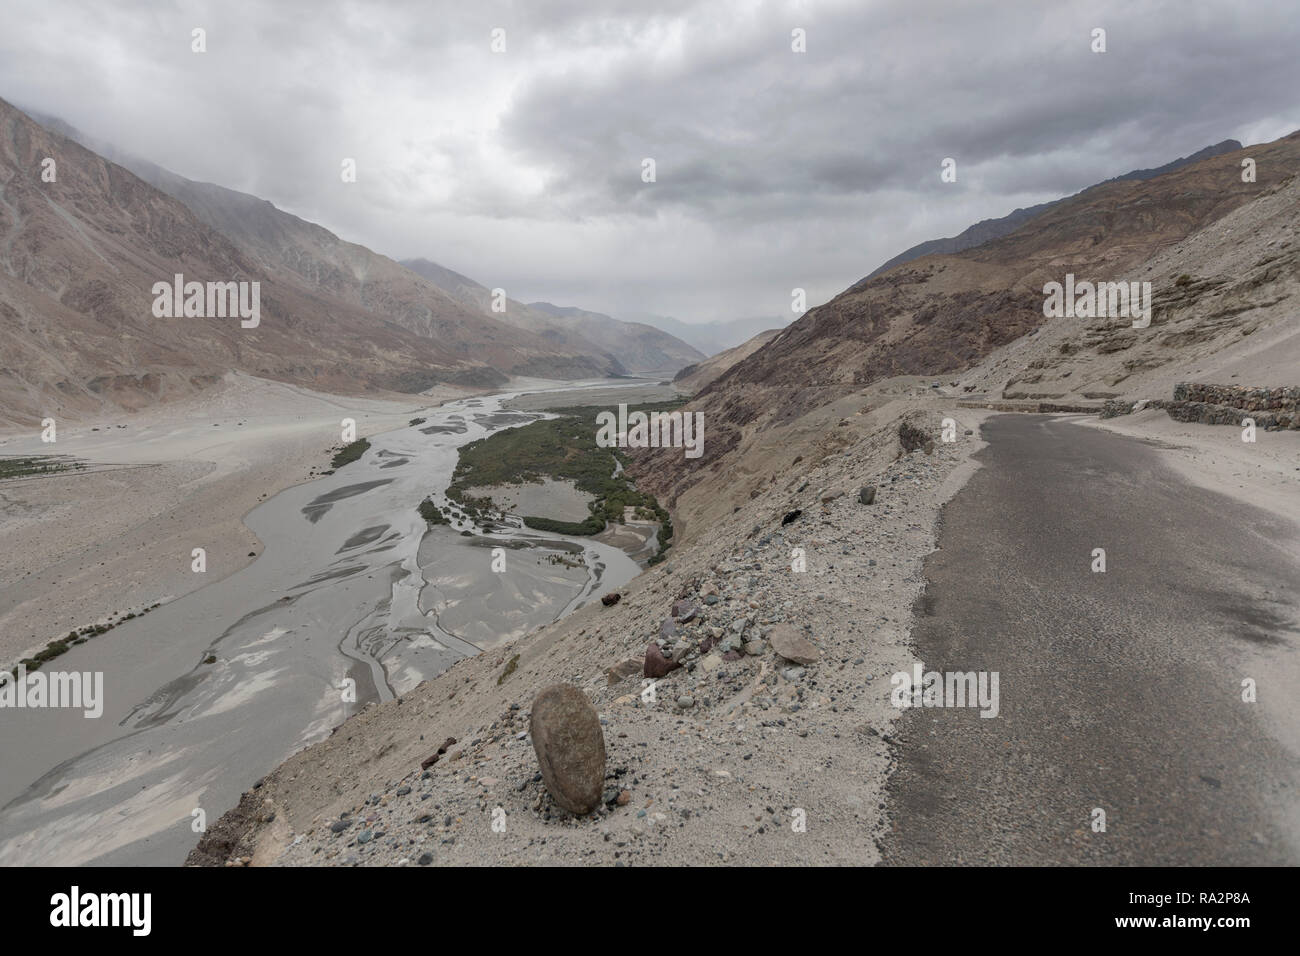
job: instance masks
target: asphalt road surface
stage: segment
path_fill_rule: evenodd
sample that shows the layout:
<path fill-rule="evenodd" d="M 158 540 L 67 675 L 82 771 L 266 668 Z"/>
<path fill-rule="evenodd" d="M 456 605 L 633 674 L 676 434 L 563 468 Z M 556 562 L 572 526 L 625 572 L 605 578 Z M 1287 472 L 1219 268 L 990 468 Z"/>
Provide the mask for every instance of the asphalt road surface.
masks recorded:
<path fill-rule="evenodd" d="M 944 510 L 937 551 L 926 560 L 927 588 L 916 609 L 915 648 L 927 671 L 998 671 L 999 716 L 984 719 L 971 707 L 911 707 L 898 721 L 887 811 L 891 825 L 881 843 L 886 864 L 1246 865 L 1300 863 L 1300 765 L 1295 714 L 1300 568 L 1282 546 L 1297 529 L 1262 510 L 1186 483 L 1145 443 L 1043 415 L 988 419 L 980 469 Z M 1256 681 L 1257 702 L 1242 701 L 1245 679 Z M 1093 572 L 1095 548 L 1105 548 L 1106 571 Z"/>

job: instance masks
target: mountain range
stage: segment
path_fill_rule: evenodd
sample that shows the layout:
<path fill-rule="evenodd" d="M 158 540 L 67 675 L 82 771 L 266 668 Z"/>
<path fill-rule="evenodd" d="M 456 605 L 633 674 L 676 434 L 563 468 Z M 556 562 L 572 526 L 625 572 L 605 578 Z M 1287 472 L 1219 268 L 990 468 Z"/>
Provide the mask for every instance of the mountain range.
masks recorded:
<path fill-rule="evenodd" d="M 480 311 L 516 327 L 536 334 L 554 347 L 581 352 L 585 350 L 604 357 L 611 363 L 611 374 L 627 371 L 669 377 L 679 369 L 704 357 L 698 350 L 676 337 L 646 324 L 621 321 L 604 314 L 586 311 L 575 307 L 559 307 L 543 301 L 525 304 L 506 298 L 503 312 L 492 312 L 492 290 L 471 279 L 426 259 L 408 259 L 401 262 L 403 266 L 438 286 L 468 308 Z"/>
<path fill-rule="evenodd" d="M 780 329 L 793 320 L 794 315 L 741 318 L 724 321 L 684 322 L 675 318 L 648 313 L 629 313 L 623 318 L 653 326 L 668 332 L 688 343 L 706 355 L 713 356 L 747 342 L 756 335 L 771 329 Z"/>
<path fill-rule="evenodd" d="M 55 118 L 40 122 L 0 99 L 0 398 L 5 422 L 30 424 L 47 416 L 88 414 L 106 408 L 134 408 L 203 390 L 232 370 L 335 392 L 420 392 L 438 384 L 468 388 L 497 387 L 513 376 L 574 380 L 642 372 L 666 376 L 704 356 L 692 347 L 658 330 L 593 314 L 555 316 L 514 303 L 495 315 L 477 293 L 483 286 L 426 262 L 419 266 L 448 286 L 247 193 L 190 180 L 103 143 L 92 142 Z M 153 285 L 179 275 L 192 282 L 259 282 L 263 319 L 255 330 L 221 319 L 157 319 L 151 313 Z"/>

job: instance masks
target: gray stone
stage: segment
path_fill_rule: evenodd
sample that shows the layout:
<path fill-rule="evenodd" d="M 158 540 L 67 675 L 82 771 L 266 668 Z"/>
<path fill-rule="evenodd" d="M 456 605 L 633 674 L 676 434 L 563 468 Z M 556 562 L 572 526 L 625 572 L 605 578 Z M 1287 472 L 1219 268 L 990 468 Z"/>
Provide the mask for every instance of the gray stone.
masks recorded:
<path fill-rule="evenodd" d="M 558 805 L 575 814 L 586 815 L 600 804 L 605 773 L 606 755 L 604 739 L 597 712 L 581 690 L 571 684 L 557 684 L 544 689 L 534 699 L 531 710 L 530 732 L 544 783 Z"/>
<path fill-rule="evenodd" d="M 876 495 L 876 486 L 870 485 L 861 488 L 859 494 L 859 500 L 861 504 L 870 505 L 874 503 Z"/>

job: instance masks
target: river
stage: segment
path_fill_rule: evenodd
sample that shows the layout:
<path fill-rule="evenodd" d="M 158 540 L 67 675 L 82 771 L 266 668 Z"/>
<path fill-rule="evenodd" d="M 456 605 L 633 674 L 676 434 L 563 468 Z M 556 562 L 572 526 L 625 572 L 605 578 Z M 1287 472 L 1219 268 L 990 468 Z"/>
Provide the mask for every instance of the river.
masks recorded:
<path fill-rule="evenodd" d="M 97 720 L 76 709 L 9 709 L 0 725 L 0 864 L 179 865 L 199 838 L 199 818 L 213 823 L 253 782 L 295 752 L 320 739 L 370 701 L 391 699 L 461 659 L 556 619 L 637 575 L 641 568 L 621 550 L 600 542 L 510 527 L 487 530 L 459 522 L 429 530 L 415 508 L 427 494 L 442 502 L 462 444 L 544 416 L 505 409 L 502 404 L 520 392 L 454 401 L 422 413 L 425 422 L 372 437 L 365 456 L 321 478 L 280 491 L 244 518 L 265 546 L 255 561 L 236 574 L 170 602 L 64 654 L 47 667 L 52 671 L 103 672 L 104 712 Z"/>

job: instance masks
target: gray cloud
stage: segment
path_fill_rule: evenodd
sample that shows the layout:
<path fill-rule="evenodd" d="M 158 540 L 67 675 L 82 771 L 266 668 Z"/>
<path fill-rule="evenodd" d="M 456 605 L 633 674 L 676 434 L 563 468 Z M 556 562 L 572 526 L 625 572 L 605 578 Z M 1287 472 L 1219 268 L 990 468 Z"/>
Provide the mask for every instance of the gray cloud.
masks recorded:
<path fill-rule="evenodd" d="M 830 297 L 908 246 L 1137 168 L 1155 166 L 1223 139 L 1269 140 L 1298 127 L 1300 23 L 1290 2 L 1003 2 L 978 5 L 896 0 L 880 3 L 625 2 L 596 11 L 587 2 L 195 2 L 166 6 L 95 2 L 16 4 L 3 0 L 0 96 L 67 122 L 184 175 L 246 190 L 391 256 L 426 256 L 524 300 L 542 299 L 610 312 L 660 312 L 690 320 L 787 313 L 791 287 L 805 287 L 813 303 Z M 345 186 L 337 175 L 344 156 L 358 160 L 359 181 Z M 207 29 L 208 53 L 190 53 L 191 28 Z M 939 162 L 957 159 L 958 183 L 940 183 Z M 1107 29 L 1107 54 L 1089 50 L 1093 27 Z M 794 27 L 807 30 L 807 53 L 789 49 Z M 506 29 L 506 53 L 488 49 L 494 27 Z M 657 183 L 640 181 L 644 157 L 657 161 Z"/>

